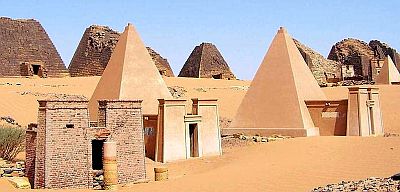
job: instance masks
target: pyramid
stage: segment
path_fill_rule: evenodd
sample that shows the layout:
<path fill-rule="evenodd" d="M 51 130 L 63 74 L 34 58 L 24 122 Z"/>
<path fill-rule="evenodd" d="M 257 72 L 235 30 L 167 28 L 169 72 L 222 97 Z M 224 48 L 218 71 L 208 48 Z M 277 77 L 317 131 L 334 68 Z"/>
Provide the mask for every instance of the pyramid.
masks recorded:
<path fill-rule="evenodd" d="M 198 46 L 196 46 L 185 63 L 180 72 L 178 76 L 181 77 L 205 78 L 226 79 L 236 79 L 235 75 L 231 71 L 228 65 L 216 47 L 216 46 L 210 43 L 202 43 Z"/>
<path fill-rule="evenodd" d="M 304 101 L 307 100 L 326 100 L 325 96 L 304 60 L 292 39 L 284 28 L 280 28 L 272 42 L 269 49 L 260 65 L 247 93 L 241 103 L 230 127 L 231 131 L 238 130 L 238 132 L 260 133 L 264 135 L 277 134 L 297 136 L 302 136 L 319 135 L 318 129 L 314 125 Z"/>
<path fill-rule="evenodd" d="M 57 50 L 40 22 L 33 19 L 13 19 L 4 17 L 0 17 L 0 77 L 21 76 L 30 76 L 37 75 L 40 77 L 61 77 L 70 76 Z"/>
<path fill-rule="evenodd" d="M 139 99 L 143 100 L 142 105 L 142 110 L 143 114 L 158 114 L 158 99 L 162 98 L 167 99 L 173 99 L 166 85 L 153 62 L 146 48 L 132 24 L 128 24 L 120 38 L 113 52 L 105 70 L 89 102 L 90 118 L 92 120 L 97 120 L 97 108 L 99 99 L 113 99 L 126 100 Z"/>
<path fill-rule="evenodd" d="M 385 84 L 400 83 L 400 74 L 390 56 L 386 56 L 382 67 L 379 74 L 376 78 L 376 84 Z"/>
<path fill-rule="evenodd" d="M 72 76 L 101 76 L 107 65 L 112 53 L 114 50 L 120 36 L 120 33 L 114 30 L 107 26 L 95 25 L 90 25 L 85 31 L 76 50 L 69 66 L 69 71 Z M 147 47 L 148 51 L 159 71 L 162 75 L 166 76 L 173 77 L 174 75 L 168 61 L 155 51 L 149 47 Z"/>

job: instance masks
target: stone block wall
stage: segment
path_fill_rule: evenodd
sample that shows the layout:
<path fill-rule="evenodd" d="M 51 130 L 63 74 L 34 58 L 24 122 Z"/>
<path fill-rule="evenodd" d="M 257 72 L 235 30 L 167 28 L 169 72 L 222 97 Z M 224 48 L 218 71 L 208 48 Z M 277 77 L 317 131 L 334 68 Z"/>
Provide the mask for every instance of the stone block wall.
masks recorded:
<path fill-rule="evenodd" d="M 34 186 L 35 168 L 36 148 L 36 137 L 37 133 L 36 130 L 28 129 L 26 132 L 26 149 L 25 170 L 25 174 L 27 178 L 28 178 L 31 185 L 32 186 Z"/>
<path fill-rule="evenodd" d="M 0 77 L 15 76 L 24 76 L 27 74 L 21 74 L 21 64 L 25 62 L 32 64 L 39 63 L 43 63 L 43 69 L 48 77 L 61 77 L 69 75 L 67 70 L 60 56 L 48 35 L 44 29 L 38 21 L 31 19 L 9 19 L 11 18 L 0 17 Z"/>
<path fill-rule="evenodd" d="M 103 121 L 106 122 L 106 127 L 110 130 L 111 134 L 108 139 L 117 143 L 118 182 L 123 183 L 132 182 L 146 177 L 145 162 L 145 157 L 143 124 L 141 104 L 141 100 L 132 101 L 110 100 L 101 100 L 99 103 L 99 111 L 105 110 L 105 115 L 98 117 L 101 118 L 105 118 L 105 120 L 99 120 L 99 122 Z"/>
<path fill-rule="evenodd" d="M 91 186 L 92 178 L 88 162 L 89 157 L 88 152 L 88 148 L 90 144 L 86 138 L 85 128 L 89 127 L 87 105 L 87 101 L 61 101 L 41 100 L 39 106 L 37 144 L 35 188 L 87 188 Z"/>

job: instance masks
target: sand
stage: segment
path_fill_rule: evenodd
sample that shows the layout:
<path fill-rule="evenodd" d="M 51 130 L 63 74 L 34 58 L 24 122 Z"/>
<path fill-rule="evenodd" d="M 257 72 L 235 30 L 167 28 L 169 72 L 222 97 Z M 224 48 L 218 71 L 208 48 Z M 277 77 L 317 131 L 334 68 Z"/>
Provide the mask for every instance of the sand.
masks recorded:
<path fill-rule="evenodd" d="M 171 163 L 164 165 L 168 167 L 170 179 L 164 182 L 151 181 L 150 183 L 138 184 L 121 187 L 119 191 L 161 191 L 165 192 L 174 191 L 279 191 L 309 191 L 315 187 L 333 183 L 337 183 L 343 180 L 358 180 L 370 177 L 388 177 L 400 171 L 400 165 L 397 161 L 400 157 L 400 137 L 311 137 L 307 138 L 298 138 L 261 144 L 255 144 L 231 149 L 224 152 L 223 156 L 217 157 L 199 158 Z M 154 178 L 152 168 L 156 163 L 147 162 L 148 178 Z M 90 191 L 88 190 L 59 190 L 63 191 Z M 36 190 L 40 191 L 52 191 L 50 190 Z"/>

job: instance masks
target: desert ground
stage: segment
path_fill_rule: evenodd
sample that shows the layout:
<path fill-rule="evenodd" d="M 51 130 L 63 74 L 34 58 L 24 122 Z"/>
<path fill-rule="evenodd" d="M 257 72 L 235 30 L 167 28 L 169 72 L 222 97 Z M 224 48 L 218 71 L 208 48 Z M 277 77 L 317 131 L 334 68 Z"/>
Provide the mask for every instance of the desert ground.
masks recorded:
<path fill-rule="evenodd" d="M 316 187 L 345 180 L 358 180 L 370 177 L 388 177 L 400 171 L 400 165 L 397 161 L 400 157 L 400 137 L 320 137 L 296 138 L 280 141 L 264 143 L 249 143 L 231 146 L 223 145 L 223 155 L 219 157 L 198 158 L 166 164 L 160 164 L 147 159 L 147 177 L 152 181 L 148 183 L 120 186 L 120 191 L 309 191 Z M 36 100 L 54 96 L 71 95 L 83 95 L 90 98 L 100 77 L 80 77 L 76 78 L 0 78 L 0 116 L 10 116 L 23 126 L 31 122 L 36 122 L 38 105 Z M 236 110 L 250 85 L 251 81 L 178 78 L 172 78 L 164 77 L 167 86 L 176 89 L 180 98 L 189 99 L 194 97 L 219 99 L 219 111 L 221 119 L 229 120 L 233 118 Z M 397 100 L 400 96 L 400 86 L 379 86 L 381 95 L 381 104 L 385 131 L 388 133 L 399 134 L 400 130 L 398 121 L 400 104 Z M 347 99 L 347 87 L 329 87 L 323 89 L 329 99 Z M 154 174 L 152 168 L 156 166 L 167 166 L 169 170 L 169 181 L 153 182 Z M 0 191 L 10 191 L 13 187 L 4 179 L 0 179 Z M 88 191 L 86 190 L 64 190 L 68 191 Z"/>

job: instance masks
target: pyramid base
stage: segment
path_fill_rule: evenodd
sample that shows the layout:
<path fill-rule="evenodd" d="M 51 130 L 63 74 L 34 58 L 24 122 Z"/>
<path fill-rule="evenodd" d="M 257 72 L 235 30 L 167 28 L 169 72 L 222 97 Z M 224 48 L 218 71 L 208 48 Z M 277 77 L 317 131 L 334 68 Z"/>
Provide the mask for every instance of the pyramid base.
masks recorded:
<path fill-rule="evenodd" d="M 299 137 L 319 136 L 319 128 L 315 127 L 313 128 L 229 128 L 221 129 L 222 135 L 231 135 L 241 133 L 245 135 L 251 135 L 251 136 L 255 135 L 266 136 L 270 136 L 275 134 L 284 136 Z"/>

